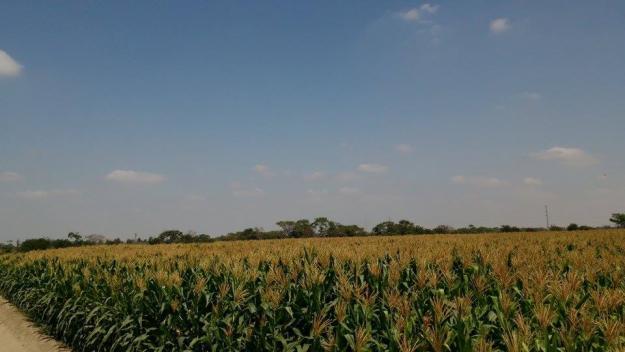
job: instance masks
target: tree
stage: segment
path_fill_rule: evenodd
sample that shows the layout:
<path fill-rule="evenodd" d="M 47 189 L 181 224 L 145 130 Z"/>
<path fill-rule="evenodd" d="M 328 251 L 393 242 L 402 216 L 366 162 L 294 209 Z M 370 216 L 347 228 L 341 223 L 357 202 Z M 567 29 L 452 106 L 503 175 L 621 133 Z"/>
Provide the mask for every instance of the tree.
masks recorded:
<path fill-rule="evenodd" d="M 625 213 L 613 213 L 611 219 L 610 217 L 610 222 L 616 223 L 615 224 L 616 226 L 621 228 L 625 228 Z"/>
<path fill-rule="evenodd" d="M 315 233 L 315 235 L 323 237 L 327 237 L 329 233 L 330 229 L 337 225 L 332 221 L 331 221 L 326 217 L 319 217 L 315 219 L 311 225 Z"/>
<path fill-rule="evenodd" d="M 330 231 L 329 236 L 334 237 L 344 237 L 363 236 L 367 235 L 366 231 L 362 228 L 356 225 L 349 225 L 335 224 Z"/>
<path fill-rule="evenodd" d="M 312 237 L 315 233 L 311 224 L 309 220 L 305 219 L 301 219 L 296 221 L 281 221 L 276 223 L 282 230 L 285 235 L 286 236 L 299 238 L 300 237 Z"/>
<path fill-rule="evenodd" d="M 35 239 L 30 239 L 26 240 L 20 245 L 19 250 L 25 252 L 31 251 L 34 250 L 42 250 L 46 249 L 51 248 L 51 243 L 49 239 L 43 238 L 39 238 Z"/>
<path fill-rule="evenodd" d="M 502 225 L 499 230 L 502 232 L 520 232 L 520 229 L 517 227 L 509 225 Z"/>
<path fill-rule="evenodd" d="M 106 242 L 108 240 L 107 239 L 104 235 L 96 234 L 91 234 L 86 236 L 86 240 L 88 243 L 95 244 L 101 244 Z"/>
<path fill-rule="evenodd" d="M 303 219 L 296 221 L 294 227 L 292 235 L 294 237 L 310 237 L 314 236 L 315 233 L 312 226 L 311 225 L 310 221 L 306 219 Z"/>
<path fill-rule="evenodd" d="M 448 225 L 439 225 L 433 229 L 433 232 L 437 234 L 449 234 L 453 232 L 454 230 L 454 228 Z"/>
<path fill-rule="evenodd" d="M 162 232 L 158 237 L 159 242 L 172 243 L 181 242 L 181 239 L 182 241 L 184 235 L 182 231 L 176 230 L 169 230 Z"/>
<path fill-rule="evenodd" d="M 567 226 L 567 231 L 575 231 L 580 229 L 580 228 L 577 224 L 573 223 L 572 223 Z"/>
<path fill-rule="evenodd" d="M 79 232 L 69 232 L 67 236 L 67 237 L 75 242 L 80 242 L 82 239 L 82 237 Z"/>
<path fill-rule="evenodd" d="M 293 221 L 280 221 L 275 224 L 280 227 L 283 232 L 284 236 L 288 237 L 292 235 L 293 230 L 295 226 L 295 222 Z"/>
<path fill-rule="evenodd" d="M 396 225 L 393 221 L 385 221 L 379 224 L 378 224 L 373 227 L 372 232 L 376 235 L 386 235 L 393 234 L 395 229 Z"/>
<path fill-rule="evenodd" d="M 415 225 L 411 222 L 407 220 L 401 220 L 396 224 L 395 229 L 395 233 L 398 234 L 403 235 L 415 233 Z"/>

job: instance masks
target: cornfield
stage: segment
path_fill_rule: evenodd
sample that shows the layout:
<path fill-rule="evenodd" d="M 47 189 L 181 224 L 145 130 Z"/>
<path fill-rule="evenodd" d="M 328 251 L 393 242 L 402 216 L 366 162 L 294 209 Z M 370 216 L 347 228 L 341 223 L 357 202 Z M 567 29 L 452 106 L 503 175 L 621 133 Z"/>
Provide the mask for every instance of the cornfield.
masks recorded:
<path fill-rule="evenodd" d="M 554 232 L 507 234 L 338 238 L 232 242 L 189 245 L 128 245 L 84 247 L 0 256 L 0 293 L 59 339 L 78 351 L 505 351 L 618 351 L 625 347 L 625 232 L 621 230 L 595 230 L 582 232 Z"/>

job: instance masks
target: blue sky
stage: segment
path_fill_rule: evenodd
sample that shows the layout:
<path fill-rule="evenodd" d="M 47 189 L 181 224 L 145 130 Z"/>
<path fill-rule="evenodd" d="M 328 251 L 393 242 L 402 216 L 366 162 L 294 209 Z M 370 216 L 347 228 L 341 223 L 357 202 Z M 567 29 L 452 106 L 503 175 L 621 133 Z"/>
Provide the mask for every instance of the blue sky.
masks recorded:
<path fill-rule="evenodd" d="M 370 227 L 381 220 L 407 218 L 424 226 L 480 224 L 544 225 L 543 205 L 550 205 L 553 223 L 606 224 L 611 212 L 625 211 L 625 65 L 625 4 L 621 1 L 437 1 L 316 1 L 126 2 L 66 1 L 49 6 L 40 2 L 6 1 L 0 16 L 0 240 L 46 235 L 56 237 L 71 231 L 122 236 L 153 234 L 170 227 L 216 234 L 252 226 L 271 228 L 277 220 L 321 216 Z"/>

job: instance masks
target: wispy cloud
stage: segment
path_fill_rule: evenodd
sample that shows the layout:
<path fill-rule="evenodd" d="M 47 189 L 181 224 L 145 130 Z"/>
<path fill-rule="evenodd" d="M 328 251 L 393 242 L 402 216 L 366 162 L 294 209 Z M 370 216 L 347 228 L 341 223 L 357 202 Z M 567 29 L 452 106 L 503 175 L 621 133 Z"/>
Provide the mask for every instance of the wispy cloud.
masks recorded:
<path fill-rule="evenodd" d="M 236 181 L 230 184 L 231 191 L 234 197 L 241 198 L 260 197 L 265 195 L 265 191 L 261 188 L 257 187 L 243 186 L 240 182 Z"/>
<path fill-rule="evenodd" d="M 6 171 L 4 172 L 0 172 L 0 182 L 12 182 L 17 181 L 21 179 L 21 177 L 19 174 L 15 172 Z"/>
<path fill-rule="evenodd" d="M 317 181 L 325 179 L 327 177 L 326 173 L 320 171 L 317 171 L 313 172 L 304 176 L 304 179 L 308 181 Z"/>
<path fill-rule="evenodd" d="M 439 7 L 438 5 L 434 5 L 427 3 L 420 6 L 421 7 L 416 7 L 405 10 L 398 13 L 398 16 L 402 19 L 409 22 L 416 22 L 423 21 L 426 17 L 434 14 L 438 11 Z"/>
<path fill-rule="evenodd" d="M 205 196 L 196 194 L 189 194 L 183 197 L 184 202 L 185 201 L 190 202 L 199 202 L 206 201 L 207 198 Z"/>
<path fill-rule="evenodd" d="M 536 159 L 543 160 L 552 160 L 568 166 L 589 166 L 597 163 L 598 161 L 595 157 L 580 148 L 555 146 L 549 149 L 532 154 L 530 155 Z"/>
<path fill-rule="evenodd" d="M 24 199 L 34 200 L 54 197 L 73 196 L 79 195 L 79 191 L 72 189 L 65 189 L 63 190 L 29 190 L 17 193 L 18 196 Z"/>
<path fill-rule="evenodd" d="M 349 182 L 359 178 L 359 175 L 353 172 L 347 171 L 345 172 L 341 172 L 336 175 L 336 179 L 340 182 Z"/>
<path fill-rule="evenodd" d="M 539 179 L 534 177 L 526 177 L 523 179 L 523 183 L 526 185 L 531 186 L 538 186 L 542 185 L 542 180 Z"/>
<path fill-rule="evenodd" d="M 148 185 L 161 183 L 166 180 L 165 176 L 159 174 L 129 170 L 115 170 L 107 174 L 105 178 L 110 181 L 121 183 L 130 184 L 148 184 Z"/>
<path fill-rule="evenodd" d="M 22 70 L 22 66 L 7 53 L 0 49 L 0 77 L 14 77 L 20 74 Z"/>
<path fill-rule="evenodd" d="M 378 174 L 385 173 L 388 171 L 388 167 L 384 165 L 377 164 L 371 163 L 363 163 L 358 166 L 358 171 L 368 173 L 373 173 Z"/>
<path fill-rule="evenodd" d="M 395 151 L 396 151 L 403 154 L 408 154 L 413 152 L 414 150 L 413 146 L 412 146 L 409 144 L 398 144 L 394 146 Z"/>
<path fill-rule="evenodd" d="M 361 190 L 357 188 L 353 187 L 342 187 L 338 189 L 338 193 L 342 195 L 349 196 L 359 195 L 362 194 Z"/>
<path fill-rule="evenodd" d="M 328 194 L 328 191 L 324 189 L 310 189 L 306 191 L 306 193 L 310 200 L 319 201 L 325 196 Z"/>
<path fill-rule="evenodd" d="M 531 101 L 537 101 L 542 99 L 542 95 L 540 93 L 531 91 L 528 91 L 521 93 L 521 97 L 524 99 Z"/>
<path fill-rule="evenodd" d="M 507 182 L 495 177 L 483 177 L 479 176 L 475 177 L 469 177 L 461 175 L 456 175 L 451 178 L 451 182 L 455 184 L 464 185 L 468 185 L 476 187 L 485 188 L 497 188 L 502 187 L 508 185 Z"/>
<path fill-rule="evenodd" d="M 399 16 L 403 19 L 407 21 L 415 21 L 419 20 L 420 16 L 419 10 L 417 8 L 413 8 L 401 12 L 400 11 Z"/>
<path fill-rule="evenodd" d="M 420 10 L 427 13 L 433 14 L 437 12 L 439 8 L 439 5 L 433 5 L 428 3 L 424 3 L 426 4 L 421 5 Z"/>
<path fill-rule="evenodd" d="M 503 33 L 507 31 L 511 28 L 511 24 L 509 19 L 507 18 L 496 18 L 490 22 L 489 29 L 490 27 L 490 32 L 494 34 L 499 34 Z"/>
<path fill-rule="evenodd" d="M 265 177 L 271 177 L 275 175 L 275 174 L 268 165 L 262 164 L 258 164 L 253 167 L 254 171 L 261 175 Z"/>

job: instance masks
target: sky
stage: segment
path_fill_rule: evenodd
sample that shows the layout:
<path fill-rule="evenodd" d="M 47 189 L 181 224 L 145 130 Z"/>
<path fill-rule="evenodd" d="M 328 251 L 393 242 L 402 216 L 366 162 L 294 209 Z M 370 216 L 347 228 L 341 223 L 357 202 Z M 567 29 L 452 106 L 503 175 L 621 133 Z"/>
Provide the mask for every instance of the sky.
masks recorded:
<path fill-rule="evenodd" d="M 407 219 L 424 226 L 502 225 L 545 226 L 544 206 L 548 204 L 553 224 L 607 225 L 611 212 L 625 212 L 625 2 L 621 1 L 309 1 L 67 1 L 50 3 L 4 0 L 0 14 L 0 241 L 46 236 L 60 238 L 70 231 L 124 238 L 154 234 L 172 228 L 216 235 L 255 226 L 272 229 L 279 220 L 327 216 L 342 223 L 368 227 L 385 220 Z"/>

